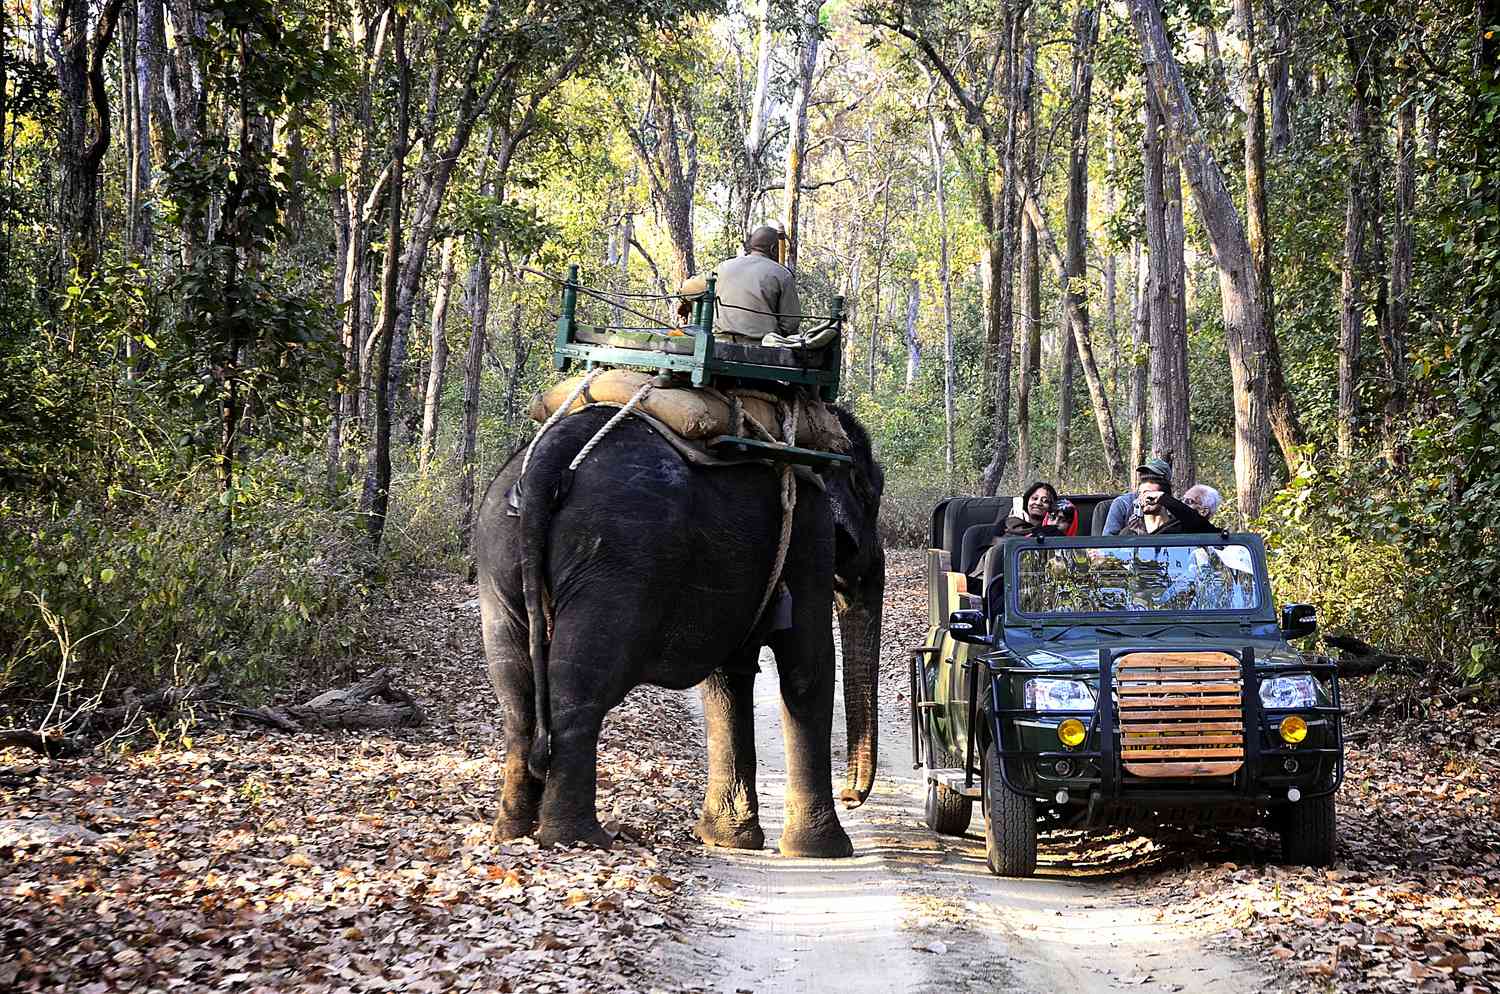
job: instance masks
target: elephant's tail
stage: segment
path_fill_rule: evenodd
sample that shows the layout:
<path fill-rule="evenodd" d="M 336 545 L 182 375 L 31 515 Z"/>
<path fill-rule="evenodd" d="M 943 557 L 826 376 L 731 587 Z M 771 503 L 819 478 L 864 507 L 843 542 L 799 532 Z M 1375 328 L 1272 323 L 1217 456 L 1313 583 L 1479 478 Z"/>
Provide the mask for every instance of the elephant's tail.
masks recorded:
<path fill-rule="evenodd" d="M 530 660 L 534 686 L 535 718 L 533 740 L 528 760 L 528 768 L 533 778 L 544 779 L 550 765 L 551 733 L 548 620 L 545 601 L 547 594 L 547 542 L 557 494 L 559 471 L 565 476 L 568 471 L 559 466 L 554 446 L 553 451 L 534 461 L 518 485 L 521 489 L 520 509 L 523 593 L 527 615 Z"/>

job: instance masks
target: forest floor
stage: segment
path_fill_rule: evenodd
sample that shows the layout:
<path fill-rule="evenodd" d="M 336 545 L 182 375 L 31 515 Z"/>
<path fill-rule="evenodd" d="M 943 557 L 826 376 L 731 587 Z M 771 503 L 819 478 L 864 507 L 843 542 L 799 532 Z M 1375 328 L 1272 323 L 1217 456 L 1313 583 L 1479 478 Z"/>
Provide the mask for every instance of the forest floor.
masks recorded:
<path fill-rule="evenodd" d="M 679 922 L 682 857 L 701 790 L 701 746 L 693 737 L 660 734 L 692 721 L 681 694 L 643 687 L 611 714 L 601 746 L 600 815 L 623 835 L 611 851 L 540 850 L 528 840 L 493 844 L 488 830 L 502 769 L 498 710 L 485 678 L 473 586 L 439 578 L 419 585 L 386 621 L 394 646 L 382 664 L 399 668 L 398 684 L 421 702 L 429 720 L 421 727 L 393 731 L 286 734 L 211 722 L 158 748 L 40 764 L 29 753 L 0 753 L 0 849 L 0 990 L 96 994 L 111 991 L 631 991 L 651 989 L 639 957 Z"/>
<path fill-rule="evenodd" d="M 1500 991 L 1500 732 L 1479 708 L 1429 706 L 1410 719 L 1354 727 L 1347 782 L 1338 797 L 1342 850 L 1330 870 L 1277 867 L 1270 833 L 1071 834 L 1043 844 L 1043 880 L 1007 883 L 984 873 L 977 817 L 968 837 L 944 840 L 926 831 L 904 753 L 904 650 L 923 639 L 926 608 L 921 553 L 896 551 L 890 560 L 884 644 L 884 773 L 870 804 L 845 816 L 859 854 L 841 863 L 705 851 L 688 835 L 702 787 L 702 744 L 693 695 L 643 688 L 612 714 L 601 745 L 600 814 L 623 832 L 613 851 L 539 850 L 527 841 L 493 844 L 488 828 L 500 775 L 499 719 L 483 674 L 473 587 L 443 578 L 424 581 L 388 619 L 395 646 L 386 659 L 429 715 L 424 727 L 387 732 L 286 734 L 207 721 L 154 747 L 52 762 L 0 751 L 0 990 L 25 991 L 515 991 L 792 990 L 826 974 L 855 989 L 1046 989 L 1170 991 Z M 766 742 L 762 791 L 769 837 L 775 842 L 777 760 Z M 767 725 L 775 726 L 774 678 L 763 677 Z M 849 963 L 872 963 L 860 988 Z M 834 882 L 824 893 L 802 886 L 808 880 Z M 1353 686 L 1355 705 L 1371 692 Z"/>

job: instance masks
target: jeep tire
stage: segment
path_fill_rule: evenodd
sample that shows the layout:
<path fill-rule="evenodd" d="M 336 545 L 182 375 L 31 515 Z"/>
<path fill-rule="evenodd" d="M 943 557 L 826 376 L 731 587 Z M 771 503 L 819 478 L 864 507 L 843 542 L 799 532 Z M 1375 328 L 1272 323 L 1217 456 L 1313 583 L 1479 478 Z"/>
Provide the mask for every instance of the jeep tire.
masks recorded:
<path fill-rule="evenodd" d="M 1034 874 L 1037 861 L 1038 832 L 1035 799 L 1029 795 L 1017 794 L 1005 786 L 1000 777 L 1000 761 L 996 746 L 991 742 L 984 754 L 982 785 L 987 862 L 992 873 L 1004 877 L 1028 877 Z"/>
<path fill-rule="evenodd" d="M 1304 800 L 1287 806 L 1280 817 L 1278 826 L 1281 842 L 1282 860 L 1285 864 L 1316 867 L 1327 866 L 1332 862 L 1337 839 L 1335 806 L 1332 794 L 1326 796 Z"/>
<path fill-rule="evenodd" d="M 973 800 L 946 786 L 928 779 L 925 809 L 925 818 L 927 826 L 939 835 L 963 836 L 971 823 Z"/>

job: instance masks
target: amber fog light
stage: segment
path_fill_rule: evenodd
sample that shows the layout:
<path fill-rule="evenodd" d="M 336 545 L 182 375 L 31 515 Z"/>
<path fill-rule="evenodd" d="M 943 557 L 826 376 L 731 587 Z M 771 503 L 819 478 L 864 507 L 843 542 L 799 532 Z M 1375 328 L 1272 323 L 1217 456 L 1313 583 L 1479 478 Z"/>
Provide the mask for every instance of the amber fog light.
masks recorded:
<path fill-rule="evenodd" d="M 1289 715 L 1282 720 L 1279 727 L 1279 734 L 1286 743 L 1294 745 L 1303 741 L 1307 735 L 1308 727 L 1305 719 L 1297 715 Z"/>
<path fill-rule="evenodd" d="M 1058 738 L 1067 748 L 1074 748 L 1081 744 L 1086 736 L 1086 730 L 1084 724 L 1076 718 L 1070 718 L 1061 722 L 1057 729 Z"/>

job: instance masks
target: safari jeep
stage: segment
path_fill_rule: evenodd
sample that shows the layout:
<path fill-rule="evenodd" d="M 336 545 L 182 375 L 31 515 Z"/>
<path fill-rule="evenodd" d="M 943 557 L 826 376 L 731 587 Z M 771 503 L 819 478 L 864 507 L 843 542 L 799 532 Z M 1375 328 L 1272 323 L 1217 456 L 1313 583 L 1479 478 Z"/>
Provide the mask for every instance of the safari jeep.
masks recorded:
<path fill-rule="evenodd" d="M 1007 538 L 986 558 L 981 577 L 970 577 L 993 538 L 996 510 L 1010 498 L 954 498 L 935 508 L 928 562 L 929 630 L 926 645 L 911 651 L 910 668 L 914 765 L 924 771 L 927 824 L 936 832 L 958 836 L 968 829 L 974 800 L 981 801 L 989 867 L 1001 876 L 1028 876 L 1035 872 L 1039 832 L 1056 828 L 1201 824 L 1268 825 L 1279 831 L 1285 862 L 1320 866 L 1330 862 L 1336 840 L 1333 796 L 1343 778 L 1339 689 L 1334 665 L 1308 662 L 1287 641 L 1313 635 L 1317 624 L 1312 606 L 1291 604 L 1277 612 L 1269 589 L 1263 543 L 1253 534 Z M 1102 523 L 1092 512 L 1107 496 L 1070 497 L 1087 526 Z"/>

